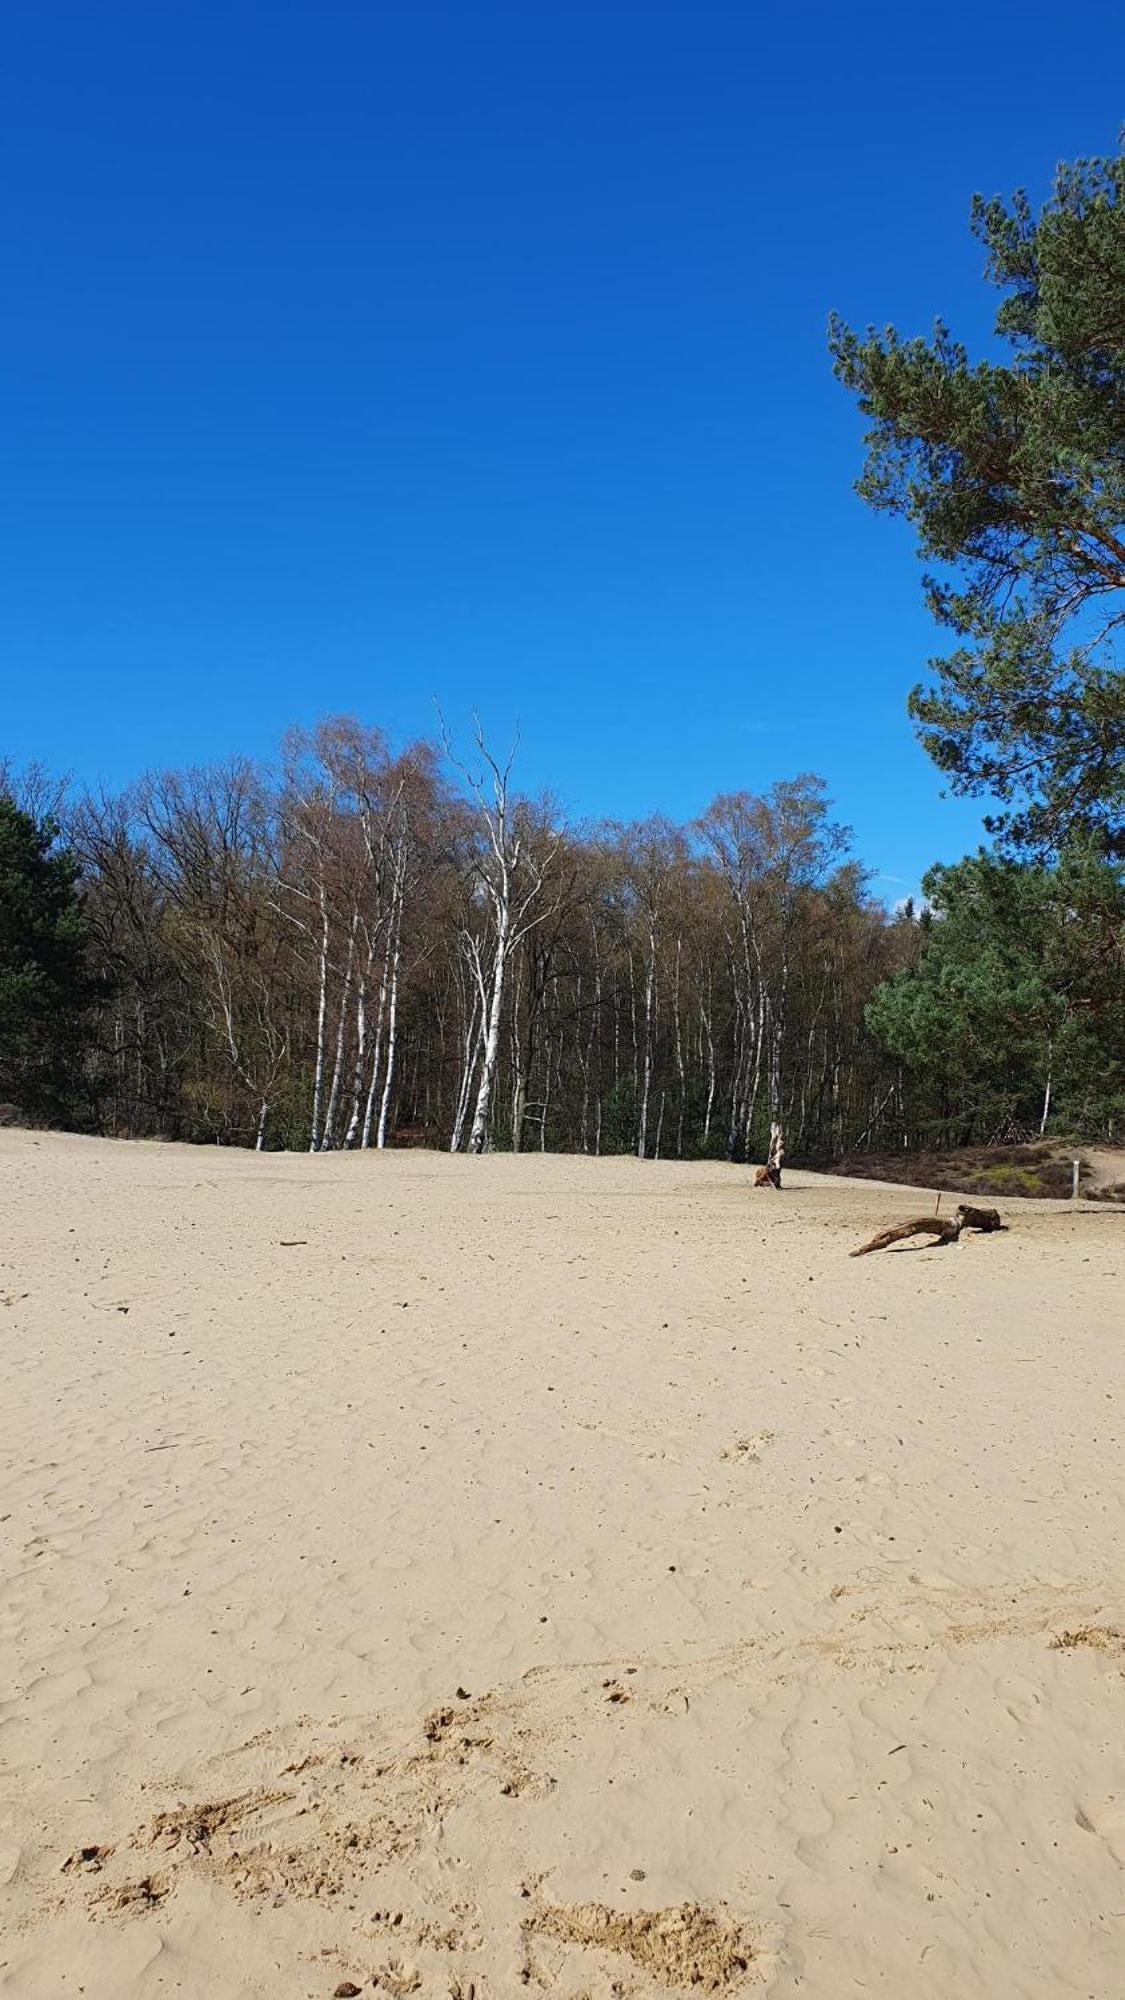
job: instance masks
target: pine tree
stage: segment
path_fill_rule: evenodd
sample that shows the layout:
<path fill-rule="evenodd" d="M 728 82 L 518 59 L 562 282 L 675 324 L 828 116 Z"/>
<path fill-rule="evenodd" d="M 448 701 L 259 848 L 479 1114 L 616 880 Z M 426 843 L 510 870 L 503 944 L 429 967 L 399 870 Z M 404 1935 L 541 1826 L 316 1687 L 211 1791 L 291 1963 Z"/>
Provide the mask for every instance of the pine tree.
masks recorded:
<path fill-rule="evenodd" d="M 74 859 L 58 843 L 57 828 L 50 819 L 37 819 L 0 794 L 0 1097 L 29 1117 L 81 1122 L 85 1091 L 83 1060 L 89 1033 L 91 986 L 85 955 L 86 932 Z"/>
<path fill-rule="evenodd" d="M 1115 647 L 1125 616 L 1125 155 L 1059 166 L 1051 198 L 1036 217 L 1023 193 L 1005 202 L 974 197 L 971 226 L 986 251 L 986 276 L 1005 293 L 995 323 L 1010 358 L 974 361 L 940 321 L 931 340 L 901 338 L 893 328 L 860 336 L 833 318 L 829 331 L 836 372 L 871 420 L 859 493 L 874 507 L 905 516 L 917 530 L 921 554 L 938 568 L 925 579 L 930 609 L 962 641 L 947 657 L 931 662 L 937 685 L 915 687 L 909 703 L 925 747 L 961 793 L 993 793 L 1007 809 L 986 824 L 1014 849 L 1048 850 L 1080 828 L 1109 851 L 1125 852 L 1125 679 Z"/>

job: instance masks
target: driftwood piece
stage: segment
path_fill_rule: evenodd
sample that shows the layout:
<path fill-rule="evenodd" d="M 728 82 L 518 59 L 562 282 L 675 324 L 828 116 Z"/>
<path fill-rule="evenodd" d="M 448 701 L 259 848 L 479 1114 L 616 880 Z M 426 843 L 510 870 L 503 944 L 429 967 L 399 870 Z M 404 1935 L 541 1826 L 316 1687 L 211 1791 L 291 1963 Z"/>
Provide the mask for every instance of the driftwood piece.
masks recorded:
<path fill-rule="evenodd" d="M 866 1243 L 849 1253 L 853 1257 L 864 1255 L 887 1247 L 897 1241 L 917 1235 L 929 1234 L 935 1238 L 935 1247 L 958 1241 L 962 1225 L 959 1217 L 945 1219 L 932 1215 L 914 1219 L 898 1226 L 882 1230 Z"/>
<path fill-rule="evenodd" d="M 853 1257 L 886 1248 L 895 1242 L 917 1235 L 932 1235 L 936 1247 L 957 1241 L 963 1229 L 992 1233 L 1006 1227 L 996 1209 L 961 1203 L 954 1218 L 944 1219 L 935 1214 L 927 1217 L 920 1217 L 878 1233 L 868 1242 L 849 1253 Z"/>
<path fill-rule="evenodd" d="M 996 1209 L 989 1207 L 977 1207 L 966 1204 L 959 1204 L 956 1213 L 963 1228 L 989 1233 L 1001 1230 L 1006 1227 Z"/>

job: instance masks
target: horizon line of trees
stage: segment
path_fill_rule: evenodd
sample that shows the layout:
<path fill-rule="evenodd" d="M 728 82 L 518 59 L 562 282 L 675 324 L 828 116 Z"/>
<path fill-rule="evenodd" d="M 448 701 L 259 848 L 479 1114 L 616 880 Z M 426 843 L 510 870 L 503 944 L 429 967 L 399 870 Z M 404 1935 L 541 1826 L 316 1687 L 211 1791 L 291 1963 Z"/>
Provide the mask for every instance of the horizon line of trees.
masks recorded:
<path fill-rule="evenodd" d="M 416 1143 L 468 1151 L 535 1148 L 682 1158 L 764 1159 L 771 1126 L 781 1125 L 789 1158 L 814 1163 L 856 1154 L 1018 1138 L 1054 1128 L 1113 1138 L 1125 1123 L 1125 896 L 1120 865 L 1082 848 L 1047 865 L 982 854 L 927 877 L 927 907 L 890 913 L 875 899 L 819 777 L 806 773 L 756 793 L 723 793 L 686 826 L 661 816 L 571 828 L 550 799 L 523 796 L 477 730 L 472 761 L 460 760 L 448 737 L 395 750 L 379 728 L 333 716 L 284 738 L 278 759 L 148 774 L 118 793 L 69 794 L 39 774 L 0 782 L 0 1093 L 21 1115 L 114 1134 L 324 1151 Z"/>

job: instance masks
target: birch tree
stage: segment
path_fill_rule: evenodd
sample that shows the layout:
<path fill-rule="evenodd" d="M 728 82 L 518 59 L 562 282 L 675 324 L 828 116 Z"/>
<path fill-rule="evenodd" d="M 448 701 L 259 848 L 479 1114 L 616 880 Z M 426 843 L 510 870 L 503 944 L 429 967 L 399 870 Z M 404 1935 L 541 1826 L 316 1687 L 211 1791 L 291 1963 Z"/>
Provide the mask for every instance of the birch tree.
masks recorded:
<path fill-rule="evenodd" d="M 515 743 L 502 766 L 489 751 L 478 719 L 473 734 L 481 765 L 474 770 L 456 760 L 447 730 L 443 729 L 446 753 L 465 779 L 477 809 L 477 839 L 471 862 L 471 882 L 488 921 L 485 932 L 466 930 L 465 943 L 481 998 L 480 1071 L 467 1151 L 479 1155 L 487 1147 L 500 1041 L 503 1004 L 512 953 L 533 927 L 542 922 L 549 909 L 548 892 L 560 837 L 542 838 L 544 829 L 529 802 L 511 793 L 511 773 L 516 751 Z"/>

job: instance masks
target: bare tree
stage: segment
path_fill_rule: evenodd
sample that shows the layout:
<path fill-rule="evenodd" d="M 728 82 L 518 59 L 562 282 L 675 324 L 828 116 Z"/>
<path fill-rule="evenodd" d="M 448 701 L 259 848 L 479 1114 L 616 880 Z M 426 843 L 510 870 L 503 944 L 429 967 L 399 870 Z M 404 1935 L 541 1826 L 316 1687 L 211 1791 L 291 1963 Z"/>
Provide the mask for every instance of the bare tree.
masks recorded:
<path fill-rule="evenodd" d="M 176 919 L 169 932 L 189 978 L 198 982 L 206 1025 L 223 1051 L 232 1078 L 244 1087 L 254 1105 L 254 1144 L 263 1148 L 272 1100 L 289 1055 L 289 1038 L 277 938 L 269 923 L 266 887 L 273 871 L 273 830 L 269 799 L 258 770 L 246 760 L 236 758 L 216 767 L 148 775 L 137 788 L 135 810 L 148 835 L 151 854 Z M 228 1113 L 227 1123 L 237 1132 L 239 1120 Z"/>
<path fill-rule="evenodd" d="M 446 754 L 465 779 L 477 807 L 479 838 L 472 860 L 472 877 L 489 919 L 486 941 L 479 932 L 465 931 L 465 946 L 481 998 L 481 1054 L 479 1080 L 468 1144 L 470 1153 L 481 1154 L 487 1145 L 500 1041 L 502 1011 L 511 954 L 524 937 L 549 914 L 545 894 L 559 845 L 558 836 L 545 843 L 535 838 L 535 816 L 528 802 L 512 795 L 510 781 L 517 743 L 502 766 L 488 750 L 479 720 L 474 718 L 474 740 L 485 771 L 472 770 L 455 757 L 448 732 L 442 724 Z"/>
<path fill-rule="evenodd" d="M 919 925 L 886 918 L 844 850 L 820 781 L 801 777 L 762 793 L 725 793 L 689 828 L 659 818 L 565 832 L 553 803 L 523 798 L 477 728 L 470 770 L 446 749 L 452 778 L 441 779 L 436 744 L 393 751 L 381 731 L 344 716 L 287 737 L 279 761 L 156 774 L 119 795 L 63 799 L 64 836 L 80 860 L 99 1026 L 90 1077 L 107 1128 L 268 1146 L 373 1147 L 408 1141 L 474 1149 L 505 1144 L 692 1157 L 724 1145 L 734 1159 L 764 1159 L 772 1125 L 798 1160 L 915 1139 L 920 1128 L 901 1069 L 882 1056 L 864 1021 L 872 988 L 919 951 Z"/>
<path fill-rule="evenodd" d="M 687 848 L 683 833 L 661 814 L 611 830 L 619 854 L 626 923 L 638 942 L 642 968 L 636 1130 L 636 1156 L 646 1158 L 649 1140 L 649 1121 L 656 1051 L 659 949 L 667 907 L 676 877 L 686 866 Z"/>

